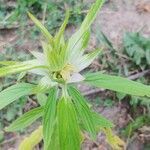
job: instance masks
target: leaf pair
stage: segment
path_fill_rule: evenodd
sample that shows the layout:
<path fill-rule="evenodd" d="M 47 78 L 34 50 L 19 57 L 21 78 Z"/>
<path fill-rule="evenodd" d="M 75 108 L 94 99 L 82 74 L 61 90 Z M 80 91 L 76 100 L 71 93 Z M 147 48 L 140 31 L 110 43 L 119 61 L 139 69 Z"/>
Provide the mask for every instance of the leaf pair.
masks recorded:
<path fill-rule="evenodd" d="M 44 144 L 44 149 L 47 150 L 54 148 L 60 150 L 68 149 L 76 150 L 80 149 L 80 141 L 81 137 L 76 112 L 74 108 L 73 104 L 71 100 L 67 98 L 61 98 L 58 103 L 57 100 L 56 90 L 57 89 L 53 88 L 50 90 L 49 97 L 45 106 L 44 114 L 43 119 L 43 124 Z"/>

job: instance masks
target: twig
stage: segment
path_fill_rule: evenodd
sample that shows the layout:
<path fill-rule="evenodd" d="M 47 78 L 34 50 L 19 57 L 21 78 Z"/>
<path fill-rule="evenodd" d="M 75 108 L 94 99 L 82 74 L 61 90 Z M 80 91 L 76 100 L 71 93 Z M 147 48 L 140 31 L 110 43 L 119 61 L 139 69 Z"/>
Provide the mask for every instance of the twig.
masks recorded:
<path fill-rule="evenodd" d="M 14 137 L 10 139 L 6 140 L 2 143 L 0 143 L 0 145 L 5 145 L 11 142 L 13 142 L 18 139 L 20 138 L 17 136 L 15 137 Z"/>
<path fill-rule="evenodd" d="M 85 96 L 88 96 L 94 94 L 105 91 L 104 89 L 92 89 L 88 91 L 86 91 L 82 94 Z"/>
<path fill-rule="evenodd" d="M 150 73 L 150 69 L 149 69 L 147 70 L 146 70 L 142 72 L 140 72 L 134 75 L 129 76 L 128 79 L 133 80 L 137 79 L 144 76 L 149 73 Z"/>

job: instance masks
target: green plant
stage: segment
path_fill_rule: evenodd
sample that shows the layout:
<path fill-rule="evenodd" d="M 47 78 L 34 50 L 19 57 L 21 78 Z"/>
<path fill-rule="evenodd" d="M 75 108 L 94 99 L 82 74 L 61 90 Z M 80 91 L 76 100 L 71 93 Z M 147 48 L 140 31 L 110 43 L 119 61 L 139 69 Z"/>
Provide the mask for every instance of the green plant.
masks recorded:
<path fill-rule="evenodd" d="M 127 125 L 127 126 L 122 132 L 123 135 L 130 138 L 133 136 L 134 132 L 140 128 L 145 125 L 148 125 L 149 127 L 150 123 L 150 119 L 149 115 L 144 115 L 140 116 L 136 118 L 134 119 L 136 120 L 134 120 Z"/>
<path fill-rule="evenodd" d="M 48 27 L 51 30 L 56 29 L 59 27 L 63 17 L 64 17 L 64 12 L 66 7 L 70 7 L 71 8 L 70 13 L 71 11 L 71 16 L 69 22 L 69 23 L 77 25 L 78 24 L 82 21 L 85 15 L 85 13 L 80 11 L 84 8 L 86 8 L 82 0 L 75 0 L 77 1 L 71 0 L 62 0 L 56 1 L 40 0 L 42 1 L 36 0 L 18 0 L 12 3 L 11 5 L 6 3 L 4 0 L 2 0 L 0 3 L 0 25 L 5 26 L 12 26 L 17 22 L 19 22 L 19 25 L 26 26 L 30 22 L 26 22 L 27 17 L 26 13 L 27 11 L 31 11 L 36 14 L 39 18 L 48 20 L 45 23 Z"/>
<path fill-rule="evenodd" d="M 137 65 L 140 65 L 142 69 L 143 68 L 145 68 L 143 69 L 148 68 L 146 67 L 150 65 L 150 39 L 148 38 L 146 38 L 141 35 L 137 31 L 137 33 L 132 32 L 134 33 L 127 33 L 124 35 L 123 42 L 125 49 L 126 53 L 131 57 L 133 62 Z"/>
<path fill-rule="evenodd" d="M 113 124 L 102 116 L 90 109 L 85 99 L 79 91 L 75 88 L 74 84 L 78 82 L 85 83 L 94 86 L 134 95 L 139 96 L 146 96 L 150 97 L 150 87 L 137 82 L 136 82 L 120 77 L 103 74 L 102 72 L 90 73 L 81 76 L 80 71 L 89 66 L 94 59 L 98 56 L 101 50 L 97 49 L 90 53 L 84 55 L 84 51 L 88 43 L 90 33 L 89 30 L 92 23 L 99 9 L 103 5 L 103 0 L 97 0 L 92 6 L 78 31 L 73 34 L 67 42 L 63 35 L 66 26 L 69 18 L 69 11 L 66 12 L 66 16 L 64 22 L 55 36 L 53 37 L 43 25 L 29 12 L 29 16 L 41 31 L 46 40 L 42 43 L 43 49 L 43 53 L 39 52 L 32 52 L 36 59 L 22 62 L 12 61 L 1 61 L 0 64 L 4 65 L 0 69 L 0 77 L 12 74 L 26 71 L 40 75 L 41 79 L 38 85 L 20 82 L 0 92 L 0 109 L 1 109 L 23 96 L 42 93 L 45 99 L 46 95 L 48 95 L 46 102 L 42 102 L 40 107 L 31 110 L 23 115 L 6 128 L 6 131 L 13 132 L 27 127 L 40 117 L 42 117 L 42 126 L 41 126 L 22 142 L 19 148 L 21 150 L 33 149 L 34 146 L 40 142 L 43 137 L 44 141 L 44 149 L 47 150 L 51 149 L 64 150 L 79 150 L 81 144 L 84 139 L 84 132 L 87 131 L 91 139 L 94 140 L 98 131 L 101 131 L 105 133 L 108 141 L 114 149 L 120 149 L 125 143 L 116 136 L 114 136 L 111 130 Z"/>

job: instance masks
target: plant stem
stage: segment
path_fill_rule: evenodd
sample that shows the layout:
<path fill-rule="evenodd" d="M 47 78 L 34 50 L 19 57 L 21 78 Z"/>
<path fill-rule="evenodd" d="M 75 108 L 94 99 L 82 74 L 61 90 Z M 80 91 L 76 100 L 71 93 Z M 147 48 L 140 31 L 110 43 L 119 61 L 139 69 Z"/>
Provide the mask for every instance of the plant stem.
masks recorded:
<path fill-rule="evenodd" d="M 62 87 L 62 96 L 66 98 L 68 98 L 69 97 L 67 89 L 67 84 L 64 84 Z"/>

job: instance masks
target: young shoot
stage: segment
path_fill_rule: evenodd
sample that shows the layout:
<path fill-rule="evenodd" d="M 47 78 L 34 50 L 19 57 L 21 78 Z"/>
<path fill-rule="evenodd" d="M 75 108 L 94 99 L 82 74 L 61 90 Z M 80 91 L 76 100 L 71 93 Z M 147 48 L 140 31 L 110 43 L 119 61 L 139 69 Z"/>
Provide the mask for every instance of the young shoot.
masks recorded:
<path fill-rule="evenodd" d="M 87 54 L 84 53 L 88 43 L 90 34 L 90 27 L 103 4 L 104 0 L 97 0 L 92 6 L 80 27 L 67 41 L 64 37 L 64 33 L 69 17 L 69 10 L 66 11 L 66 16 L 63 23 L 55 36 L 52 36 L 39 20 L 36 19 L 32 14 L 28 12 L 30 18 L 40 30 L 45 39 L 42 43 L 43 52 L 30 51 L 35 58 L 32 60 L 20 62 L 14 61 L 1 61 L 0 74 L 0 78 L 10 74 L 25 72 L 36 74 L 41 77 L 38 85 L 31 84 L 29 83 L 19 82 L 7 88 L 0 92 L 0 109 L 1 109 L 17 100 L 21 97 L 28 95 L 37 95 L 42 94 L 42 98 L 46 98 L 46 101 L 40 101 L 40 106 L 29 111 L 16 120 L 5 129 L 8 132 L 15 132 L 28 127 L 39 118 L 42 118 L 41 124 L 31 135 L 27 136 L 19 146 L 19 150 L 31 150 L 43 139 L 44 143 L 43 146 L 45 150 L 81 150 L 81 145 L 85 138 L 85 131 L 91 140 L 95 140 L 98 132 L 102 132 L 106 135 L 107 141 L 113 149 L 122 149 L 126 144 L 117 136 L 113 134 L 112 129 L 114 126 L 111 122 L 101 115 L 93 111 L 89 106 L 86 99 L 76 87 L 76 84 L 80 82 L 91 86 L 98 87 L 137 96 L 145 96 L 150 97 L 150 86 L 149 86 L 117 76 L 107 75 L 102 72 L 99 72 L 84 74 L 79 73 L 89 66 L 96 57 L 101 53 L 101 49 L 96 49 Z"/>

